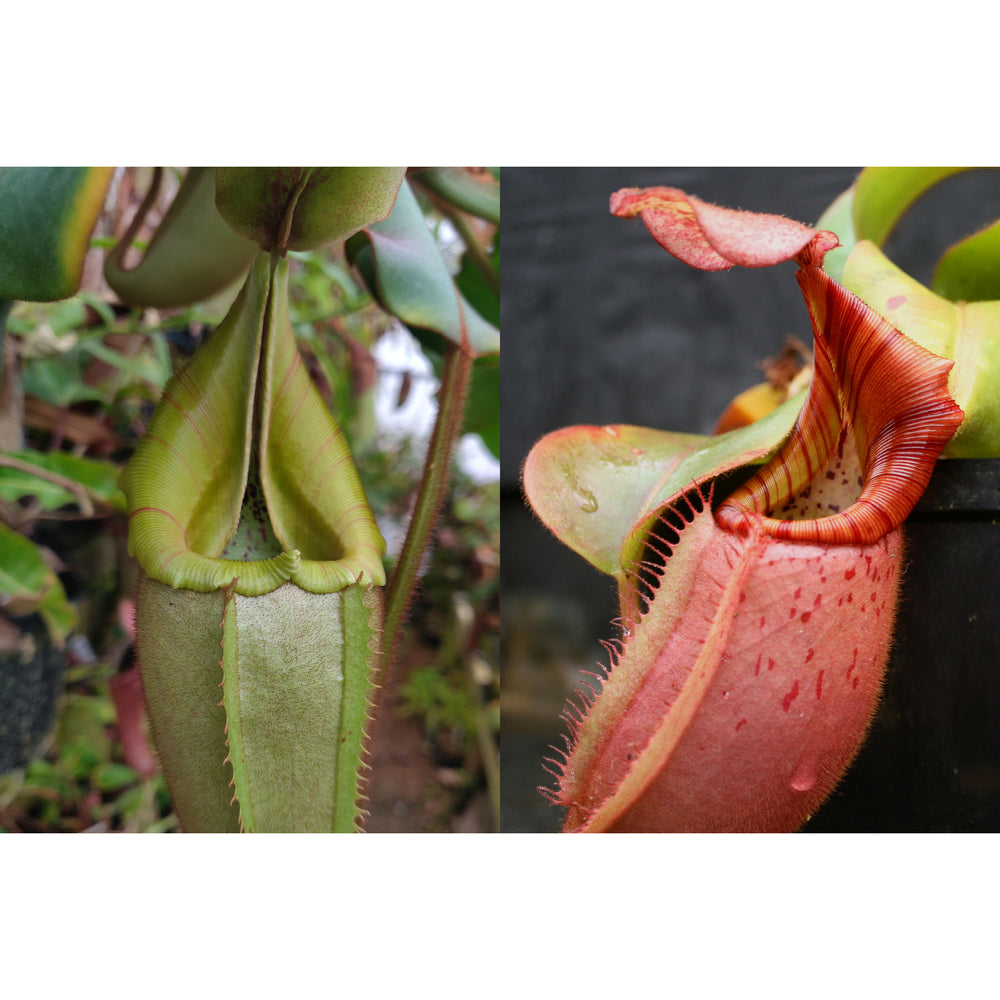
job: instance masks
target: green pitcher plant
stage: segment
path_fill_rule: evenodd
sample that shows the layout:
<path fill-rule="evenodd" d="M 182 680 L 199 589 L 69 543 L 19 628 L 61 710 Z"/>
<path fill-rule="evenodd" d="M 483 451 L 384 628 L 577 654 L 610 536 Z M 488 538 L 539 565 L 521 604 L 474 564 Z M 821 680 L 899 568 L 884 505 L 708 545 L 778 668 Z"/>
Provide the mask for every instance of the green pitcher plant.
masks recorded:
<path fill-rule="evenodd" d="M 142 438 L 120 479 L 128 514 L 128 549 L 140 567 L 135 599 L 136 647 L 153 739 L 180 823 L 187 832 L 348 832 L 363 829 L 367 748 L 381 670 L 390 654 L 442 494 L 474 359 L 499 351 L 499 332 L 464 300 L 441 260 L 402 168 L 191 168 L 138 264 L 131 245 L 156 197 L 159 170 L 133 224 L 105 262 L 105 278 L 122 300 L 136 306 L 175 306 L 213 295 L 242 277 L 242 285 L 223 321 L 168 382 Z M 438 420 L 411 528 L 386 597 L 385 546 L 366 498 L 345 436 L 311 378 L 295 341 L 289 309 L 289 253 L 350 240 L 350 252 L 377 301 L 413 329 L 443 338 L 445 367 Z M 30 171 L 0 178 L 0 185 L 29 188 L 50 219 L 60 222 L 44 271 L 53 275 L 44 285 L 25 283 L 26 268 L 16 252 L 0 253 L 0 279 L 10 272 L 10 298 L 71 295 L 82 270 L 81 240 L 89 237 L 111 172 L 80 169 L 50 176 Z M 489 219 L 499 202 L 492 186 L 459 184 L 449 171 L 426 170 L 428 189 L 455 187 L 453 203 Z M 16 218 L 1 250 L 30 239 L 30 221 Z"/>
<path fill-rule="evenodd" d="M 229 171 L 226 188 L 236 206 L 230 213 L 262 248 L 226 318 L 199 352 L 170 380 L 145 434 L 121 479 L 129 510 L 129 548 L 142 569 L 136 596 L 137 649 L 153 735 L 179 818 L 187 831 L 350 831 L 360 824 L 361 758 L 376 672 L 384 548 L 344 438 L 305 369 L 293 337 L 288 306 L 288 246 L 319 206 L 329 205 L 293 172 Z M 312 245 L 348 235 L 373 219 L 362 216 L 309 235 Z M 390 172 L 382 199 L 376 218 L 387 216 L 402 176 Z M 270 183 L 279 189 L 265 198 L 256 188 Z"/>
<path fill-rule="evenodd" d="M 374 678 L 384 548 L 343 436 L 309 377 L 294 342 L 288 314 L 288 263 L 276 253 L 260 252 L 229 315 L 193 359 L 172 379 L 121 481 L 129 506 L 129 547 L 142 569 L 136 597 L 137 646 L 153 733 L 180 820 L 187 830 L 347 830 L 356 824 L 360 754 Z"/>

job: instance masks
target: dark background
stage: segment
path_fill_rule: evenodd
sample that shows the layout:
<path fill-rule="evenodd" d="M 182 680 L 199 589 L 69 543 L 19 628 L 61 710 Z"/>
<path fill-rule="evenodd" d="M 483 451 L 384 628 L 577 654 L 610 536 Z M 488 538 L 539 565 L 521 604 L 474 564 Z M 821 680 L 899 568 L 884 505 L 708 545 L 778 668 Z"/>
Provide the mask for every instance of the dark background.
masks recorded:
<path fill-rule="evenodd" d="M 725 206 L 781 214 L 811 225 L 857 175 L 857 168 L 505 168 L 502 175 L 504 244 L 502 308 L 502 528 L 503 658 L 502 829 L 510 832 L 557 830 L 562 816 L 537 793 L 537 785 L 553 783 L 540 766 L 548 745 L 561 744 L 559 716 L 568 691 L 607 657 L 598 640 L 614 635 L 615 583 L 553 538 L 528 509 L 520 490 L 520 471 L 529 449 L 544 433 L 573 424 L 627 423 L 707 434 L 733 395 L 762 379 L 757 363 L 777 353 L 789 333 L 810 344 L 811 328 L 791 263 L 763 269 L 699 272 L 677 261 L 656 244 L 640 220 L 614 218 L 608 211 L 609 196 L 620 187 L 672 186 Z M 885 248 L 890 257 L 920 280 L 929 281 L 932 262 L 950 242 L 996 217 L 1000 179 L 983 171 L 946 181 L 927 195 Z"/>

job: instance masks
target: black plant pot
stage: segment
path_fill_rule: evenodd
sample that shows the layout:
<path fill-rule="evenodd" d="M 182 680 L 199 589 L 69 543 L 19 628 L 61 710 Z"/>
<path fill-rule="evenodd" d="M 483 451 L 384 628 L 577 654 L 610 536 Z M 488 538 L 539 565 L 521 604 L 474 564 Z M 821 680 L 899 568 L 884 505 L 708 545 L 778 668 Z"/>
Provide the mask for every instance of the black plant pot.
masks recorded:
<path fill-rule="evenodd" d="M 884 694 L 867 740 L 841 785 L 804 828 L 808 832 L 1000 832 L 1000 481 L 1000 460 L 940 460 L 926 493 L 905 524 L 906 562 L 892 654 Z"/>
<path fill-rule="evenodd" d="M 34 756 L 52 725 L 61 691 L 67 653 L 54 647 L 40 617 L 33 615 L 13 620 L 21 631 L 22 651 L 0 653 L 0 774 L 25 765 Z"/>

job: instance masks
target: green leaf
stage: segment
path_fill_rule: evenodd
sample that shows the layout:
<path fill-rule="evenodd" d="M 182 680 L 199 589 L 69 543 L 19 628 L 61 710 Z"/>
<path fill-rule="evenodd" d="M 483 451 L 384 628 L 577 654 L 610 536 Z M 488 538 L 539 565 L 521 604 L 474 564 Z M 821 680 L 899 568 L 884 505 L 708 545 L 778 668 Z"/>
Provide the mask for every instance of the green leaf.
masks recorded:
<path fill-rule="evenodd" d="M 458 288 L 467 301 L 486 321 L 499 329 L 500 323 L 500 297 L 473 261 L 470 254 L 466 252 L 463 256 L 461 269 L 455 279 Z M 500 270 L 499 231 L 494 241 L 494 246 L 489 259 L 490 266 L 498 281 Z"/>
<path fill-rule="evenodd" d="M 29 337 L 35 329 L 45 324 L 56 338 L 60 338 L 85 326 L 87 322 L 87 305 L 82 296 L 74 296 L 52 304 L 40 305 L 21 304 L 12 314 L 9 324 L 10 332 Z"/>
<path fill-rule="evenodd" d="M 9 457 L 72 481 L 86 488 L 89 495 L 103 501 L 121 512 L 126 510 L 124 496 L 116 484 L 121 470 L 112 463 L 59 452 L 26 451 L 7 453 Z M 69 490 L 51 480 L 24 470 L 0 465 L 0 497 L 11 503 L 32 495 L 45 510 L 54 510 L 68 504 L 78 503 L 78 497 Z"/>
<path fill-rule="evenodd" d="M 870 240 L 878 246 L 883 245 L 902 216 L 922 194 L 944 179 L 970 168 L 942 167 L 884 167 L 864 169 L 854 185 L 852 212 L 856 240 Z"/>
<path fill-rule="evenodd" d="M 101 390 L 88 386 L 82 378 L 88 361 L 77 343 L 64 353 L 51 357 L 32 359 L 25 364 L 23 383 L 25 393 L 37 396 L 57 407 L 67 407 L 83 401 L 104 401 L 106 395 Z"/>
<path fill-rule="evenodd" d="M 500 359 L 495 354 L 476 358 L 472 370 L 471 381 L 463 421 L 462 432 L 479 434 L 486 446 L 494 456 L 499 459 L 500 453 L 501 413 L 501 396 Z"/>
<path fill-rule="evenodd" d="M 114 721 L 113 709 L 106 698 L 80 695 L 66 700 L 64 710 L 60 712 L 55 738 L 55 744 L 58 751 L 60 768 L 63 772 L 71 774 L 75 780 L 87 781 L 96 767 L 111 760 L 112 747 L 108 732 L 109 723 Z M 110 708 L 111 720 L 107 717 Z"/>
<path fill-rule="evenodd" d="M 79 341 L 80 350 L 87 354 L 104 362 L 111 367 L 118 370 L 127 384 L 146 383 L 161 390 L 171 373 L 171 360 L 165 338 L 161 336 L 151 336 L 151 350 L 142 351 L 134 355 L 127 355 L 122 352 L 108 347 L 103 342 L 104 332 L 100 332 L 81 337 Z"/>
<path fill-rule="evenodd" d="M 23 788 L 24 793 L 28 795 L 37 794 L 40 790 L 51 789 L 57 790 L 60 800 L 72 799 L 75 791 L 60 767 L 50 762 L 40 758 L 27 763 L 25 770 L 25 782 Z"/>
<path fill-rule="evenodd" d="M 216 169 L 216 204 L 223 217 L 235 231 L 254 241 L 265 251 L 277 246 L 282 252 L 314 249 L 325 244 L 344 240 L 356 233 L 364 226 L 388 216 L 405 173 L 402 167 L 326 167 L 245 168 L 221 167 Z"/>
<path fill-rule="evenodd" d="M 1000 300 L 1000 267 L 996 264 L 1000 258 L 1000 220 L 985 229 L 955 244 L 939 260 L 932 282 L 932 289 L 938 294 L 954 302 L 976 302 L 990 300 Z"/>
<path fill-rule="evenodd" d="M 549 434 L 534 446 L 524 466 L 524 488 L 530 504 L 549 529 L 563 542 L 602 571 L 621 579 L 640 561 L 645 541 L 659 514 L 691 488 L 745 464 L 761 462 L 775 450 L 791 430 L 805 397 L 801 393 L 758 422 L 717 437 L 676 433 L 624 425 L 571 427 Z"/>
<path fill-rule="evenodd" d="M 327 318 L 332 314 L 359 310 L 370 301 L 367 291 L 353 278 L 350 270 L 343 264 L 333 259 L 327 250 L 289 253 L 290 258 L 301 263 L 303 273 L 298 283 L 300 294 L 308 305 L 304 307 L 304 315 L 296 315 L 302 308 L 296 300 L 292 299 L 293 322 L 307 322 Z"/>
<path fill-rule="evenodd" d="M 348 257 L 360 270 L 369 286 L 384 308 L 416 331 L 420 329 L 430 330 L 444 336 L 474 356 L 496 353 L 500 350 L 500 331 L 476 312 L 457 289 L 410 188 L 404 182 L 391 215 L 386 221 L 369 226 L 347 243 Z"/>
<path fill-rule="evenodd" d="M 118 792 L 136 783 L 139 779 L 133 769 L 125 764 L 114 762 L 110 762 L 99 765 L 92 774 L 92 779 L 97 788 L 103 792 Z"/>
<path fill-rule="evenodd" d="M 841 246 L 828 252 L 824 260 L 824 270 L 837 281 L 842 281 L 843 268 L 849 255 L 860 240 L 868 240 L 882 247 L 903 214 L 932 186 L 966 168 L 882 168 L 863 169 L 854 184 L 839 196 L 823 214 L 815 228 L 837 233 Z"/>
<path fill-rule="evenodd" d="M 126 234 L 106 259 L 105 279 L 122 301 L 133 305 L 163 308 L 180 306 L 205 300 L 221 291 L 245 274 L 258 249 L 255 243 L 233 231 L 215 207 L 215 176 L 213 168 L 191 167 L 139 263 L 127 270 L 123 265 L 135 235 L 144 221 L 146 212 L 141 209 Z M 158 190 L 159 173 L 152 189 L 143 206 L 148 208 Z"/>
<path fill-rule="evenodd" d="M 461 210 L 496 224 L 500 224 L 500 185 L 492 179 L 480 180 L 465 169 L 453 167 L 422 168 L 416 175 L 416 179 L 431 191 Z"/>
<path fill-rule="evenodd" d="M 39 549 L 30 540 L 0 524 L 0 603 L 9 614 L 17 615 L 37 612 L 42 618 L 54 642 L 62 646 L 67 635 L 76 623 L 76 614 L 66 597 L 62 584 L 56 574 L 45 562 Z"/>
<path fill-rule="evenodd" d="M 90 237 L 100 213 L 114 168 L 46 168 L 0 167 L 0 298 L 34 301 L 53 301 L 73 295 L 79 287 Z"/>

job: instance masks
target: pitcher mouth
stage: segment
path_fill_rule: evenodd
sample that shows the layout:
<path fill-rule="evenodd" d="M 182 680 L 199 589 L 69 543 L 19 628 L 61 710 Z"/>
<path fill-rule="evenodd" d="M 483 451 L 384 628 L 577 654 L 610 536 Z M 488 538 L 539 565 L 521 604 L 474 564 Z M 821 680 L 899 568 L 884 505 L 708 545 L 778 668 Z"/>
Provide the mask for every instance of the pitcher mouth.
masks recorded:
<path fill-rule="evenodd" d="M 295 344 L 288 313 L 288 261 L 274 252 L 257 255 L 246 281 L 227 317 L 192 359 L 169 382 L 148 430 L 120 481 L 129 505 L 129 547 L 148 576 L 178 588 L 207 591 L 229 586 L 235 578 L 237 594 L 259 596 L 289 581 L 310 592 L 331 593 L 357 583 L 380 586 L 386 582 L 382 559 L 386 547 L 369 508 L 344 437 L 308 375 Z"/>

